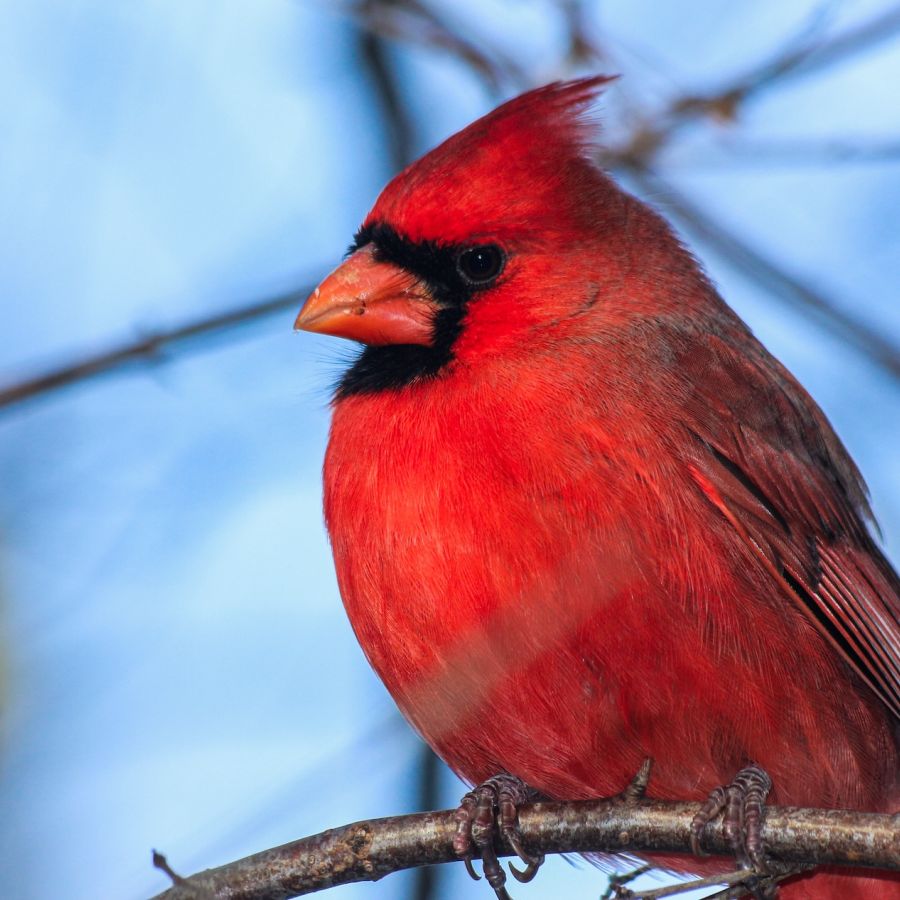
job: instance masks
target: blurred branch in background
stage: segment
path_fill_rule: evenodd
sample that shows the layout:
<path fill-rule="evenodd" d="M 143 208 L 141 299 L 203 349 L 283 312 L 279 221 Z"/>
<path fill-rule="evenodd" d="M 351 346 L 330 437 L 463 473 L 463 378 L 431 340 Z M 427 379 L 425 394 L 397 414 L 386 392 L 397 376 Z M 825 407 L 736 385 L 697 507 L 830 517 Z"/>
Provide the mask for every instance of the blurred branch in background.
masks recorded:
<path fill-rule="evenodd" d="M 873 137 L 815 139 L 744 139 L 726 145 L 707 153 L 693 151 L 691 158 L 680 159 L 666 158 L 666 167 L 671 170 L 688 168 L 708 170 L 724 168 L 792 166 L 826 166 L 900 162 L 900 138 L 877 139 Z"/>
<path fill-rule="evenodd" d="M 895 378 L 900 379 L 900 347 L 883 336 L 880 332 L 843 312 L 832 298 L 776 264 L 713 218 L 663 179 L 647 170 L 631 169 L 632 177 L 645 193 L 680 222 L 684 228 L 757 284 L 789 306 L 808 312 L 827 330 L 855 347 Z"/>
<path fill-rule="evenodd" d="M 199 348 L 199 339 L 239 332 L 243 326 L 287 309 L 298 307 L 315 286 L 310 286 L 251 303 L 213 316 L 197 318 L 174 328 L 152 331 L 132 341 L 126 341 L 107 350 L 85 357 L 0 389 L 0 408 L 8 407 L 53 391 L 134 365 L 162 364 L 174 357 L 176 351 Z"/>
<path fill-rule="evenodd" d="M 558 0 L 558 7 L 565 23 L 568 40 L 568 62 L 574 66 L 600 61 L 604 56 L 602 49 L 595 42 L 590 34 L 587 5 L 583 0 Z"/>
<path fill-rule="evenodd" d="M 628 174 L 653 198 L 660 199 L 690 233 L 745 274 L 779 302 L 809 310 L 825 328 L 867 356 L 894 378 L 900 378 L 900 348 L 869 326 L 846 313 L 825 293 L 778 266 L 662 179 L 666 164 L 661 157 L 686 126 L 733 124 L 748 101 L 790 80 L 820 73 L 896 37 L 900 31 L 900 5 L 894 5 L 860 24 L 828 38 L 822 34 L 828 5 L 769 58 L 715 89 L 679 93 L 658 109 L 630 109 L 629 124 L 611 123 L 602 162 Z M 475 72 L 491 93 L 533 84 L 527 68 L 494 49 L 482 49 L 464 36 L 424 0 L 360 0 L 344 8 L 360 25 L 360 55 L 376 94 L 385 124 L 393 169 L 399 170 L 411 160 L 416 126 L 403 101 L 401 83 L 392 65 L 384 38 L 424 46 L 450 55 Z M 163 364 L 175 354 L 198 350 L 203 339 L 216 335 L 238 336 L 243 325 L 300 305 L 309 290 L 301 289 L 172 328 L 159 330 L 0 389 L 0 408 L 6 408 L 73 384 L 137 364 Z M 806 161 L 824 164 L 864 160 L 900 160 L 900 144 L 895 140 L 867 146 L 864 142 L 806 141 L 775 141 L 759 155 L 749 145 L 724 146 L 718 164 L 788 160 L 795 164 Z M 565 74 L 608 58 L 588 30 L 586 4 L 573 0 L 561 0 L 557 7 L 568 34 L 568 45 L 559 66 Z M 676 166 L 705 164 L 702 159 L 676 161 Z"/>
<path fill-rule="evenodd" d="M 789 41 L 787 47 L 762 63 L 714 90 L 684 93 L 670 100 L 665 108 L 645 115 L 645 122 L 636 126 L 621 143 L 610 142 L 609 161 L 646 166 L 673 138 L 680 129 L 699 120 L 707 123 L 730 124 L 737 120 L 742 107 L 763 92 L 794 78 L 823 71 L 887 40 L 893 39 L 900 31 L 900 4 L 856 27 L 827 40 L 817 38 Z"/>
<path fill-rule="evenodd" d="M 414 123 L 402 98 L 399 80 L 390 56 L 391 51 L 380 32 L 366 25 L 377 13 L 377 9 L 387 10 L 401 5 L 398 0 L 364 0 L 357 8 L 358 15 L 364 24 L 359 30 L 360 55 L 373 86 L 387 133 L 392 172 L 398 172 L 412 161 L 414 153 Z"/>
<path fill-rule="evenodd" d="M 516 63 L 495 49 L 485 51 L 453 29 L 431 6 L 419 0 L 361 0 L 349 7 L 349 11 L 364 28 L 380 36 L 446 53 L 456 58 L 473 70 L 486 84 L 493 95 L 500 93 L 505 86 L 526 87 L 529 83 L 527 73 Z"/>

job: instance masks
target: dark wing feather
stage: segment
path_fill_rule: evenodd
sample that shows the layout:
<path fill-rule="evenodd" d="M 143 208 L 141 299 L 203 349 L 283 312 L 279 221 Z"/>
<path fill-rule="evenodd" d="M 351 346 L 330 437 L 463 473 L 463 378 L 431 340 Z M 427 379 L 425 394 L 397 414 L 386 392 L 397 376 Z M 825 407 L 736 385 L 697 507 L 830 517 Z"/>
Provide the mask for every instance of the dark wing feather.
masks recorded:
<path fill-rule="evenodd" d="M 900 580 L 872 539 L 866 523 L 872 520 L 862 477 L 820 409 L 796 381 L 738 322 L 714 333 L 672 336 L 678 361 L 676 390 L 681 394 L 682 426 L 689 430 L 691 450 L 688 461 L 694 479 L 785 590 L 887 706 L 900 720 Z"/>

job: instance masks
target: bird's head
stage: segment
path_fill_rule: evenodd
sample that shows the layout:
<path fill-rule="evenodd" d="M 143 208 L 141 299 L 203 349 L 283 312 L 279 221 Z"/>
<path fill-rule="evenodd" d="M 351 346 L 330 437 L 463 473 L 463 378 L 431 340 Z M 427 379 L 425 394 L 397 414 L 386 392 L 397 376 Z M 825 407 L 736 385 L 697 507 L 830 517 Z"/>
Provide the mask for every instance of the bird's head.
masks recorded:
<path fill-rule="evenodd" d="M 633 203 L 596 166 L 593 125 L 583 113 L 609 78 L 599 76 L 545 86 L 517 97 L 457 133 L 396 176 L 383 191 L 356 236 L 347 259 L 324 280 L 306 302 L 297 319 L 295 328 L 349 338 L 367 345 L 341 381 L 338 396 L 392 389 L 441 374 L 454 362 L 470 362 L 529 340 L 541 340 L 541 329 L 590 307 L 603 291 L 603 281 L 622 280 L 611 260 L 620 241 L 614 238 Z"/>

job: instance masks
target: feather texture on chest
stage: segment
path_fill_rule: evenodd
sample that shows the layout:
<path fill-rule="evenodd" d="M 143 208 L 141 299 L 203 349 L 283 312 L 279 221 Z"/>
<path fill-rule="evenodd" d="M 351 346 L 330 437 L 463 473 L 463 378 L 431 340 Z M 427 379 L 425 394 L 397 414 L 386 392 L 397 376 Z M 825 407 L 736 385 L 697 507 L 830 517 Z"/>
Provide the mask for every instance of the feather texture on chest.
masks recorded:
<path fill-rule="evenodd" d="M 547 593 L 542 603 L 552 609 L 553 598 L 588 576 L 577 569 L 595 565 L 629 543 L 621 532 L 623 495 L 622 470 L 599 425 L 576 424 L 562 396 L 569 387 L 535 376 L 532 389 L 520 379 L 514 403 L 499 390 L 496 379 L 489 385 L 422 384 L 388 397 L 381 395 L 352 397 L 337 404 L 325 469 L 325 510 L 347 611 L 367 654 L 379 672 L 390 667 L 390 679 L 422 677 L 422 670 L 436 665 L 452 634 L 455 643 L 472 628 L 484 629 L 484 623 L 502 604 L 521 604 L 541 590 Z M 535 415 L 550 426 L 535 431 Z"/>

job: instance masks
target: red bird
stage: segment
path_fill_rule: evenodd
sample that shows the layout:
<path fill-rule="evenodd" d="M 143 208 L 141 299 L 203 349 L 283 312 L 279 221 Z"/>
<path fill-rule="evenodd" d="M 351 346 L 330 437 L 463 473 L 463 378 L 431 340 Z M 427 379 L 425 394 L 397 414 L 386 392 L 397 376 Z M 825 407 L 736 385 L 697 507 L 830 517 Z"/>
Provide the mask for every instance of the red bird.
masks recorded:
<path fill-rule="evenodd" d="M 596 165 L 591 123 L 582 115 L 606 79 L 597 77 L 543 87 L 512 100 L 444 142 L 390 181 L 357 234 L 348 259 L 319 286 L 301 311 L 296 327 L 353 339 L 366 345 L 338 385 L 324 472 L 325 511 L 342 598 L 362 649 L 407 718 L 447 764 L 476 789 L 461 806 L 460 855 L 481 849 L 491 883 L 506 896 L 482 815 L 499 806 L 500 825 L 514 836 L 514 804 L 537 794 L 556 799 L 590 798 L 619 792 L 649 756 L 655 763 L 650 795 L 698 801 L 697 830 L 727 803 L 739 862 L 763 866 L 758 817 L 767 791 L 780 804 L 890 812 L 900 808 L 900 581 L 869 534 L 870 512 L 861 475 L 817 404 L 721 299 L 694 259 L 655 212 L 616 186 Z M 899 898 L 898 878 L 829 869 L 784 883 L 786 898 Z M 665 864 L 696 871 L 706 865 L 685 857 Z"/>

